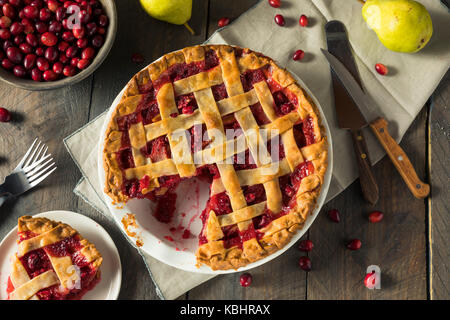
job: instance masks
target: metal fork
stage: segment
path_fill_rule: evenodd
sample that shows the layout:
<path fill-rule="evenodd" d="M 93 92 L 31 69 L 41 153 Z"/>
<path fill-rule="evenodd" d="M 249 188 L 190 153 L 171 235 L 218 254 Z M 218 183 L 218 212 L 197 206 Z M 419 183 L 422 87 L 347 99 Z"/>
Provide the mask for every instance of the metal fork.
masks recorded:
<path fill-rule="evenodd" d="M 56 168 L 55 163 L 51 157 L 51 154 L 47 154 L 48 147 L 36 138 L 28 150 L 15 169 L 6 177 L 4 182 L 0 186 L 0 207 L 8 198 L 18 196 L 29 190 L 37 185 L 49 176 Z"/>

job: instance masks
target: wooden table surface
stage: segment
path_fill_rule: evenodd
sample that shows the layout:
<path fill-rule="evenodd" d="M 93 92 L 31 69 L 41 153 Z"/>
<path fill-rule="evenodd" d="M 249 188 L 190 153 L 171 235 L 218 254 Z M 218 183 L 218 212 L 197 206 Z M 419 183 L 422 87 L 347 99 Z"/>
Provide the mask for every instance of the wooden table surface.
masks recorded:
<path fill-rule="evenodd" d="M 219 276 L 193 289 L 179 299 L 449 299 L 449 206 L 449 156 L 450 116 L 448 110 L 450 91 L 450 78 L 448 73 L 429 101 L 412 124 L 402 141 L 401 145 L 409 156 L 420 177 L 432 185 L 431 198 L 423 200 L 414 199 L 387 157 L 373 167 L 380 189 L 380 199 L 375 208 L 385 213 L 385 218 L 380 224 L 368 224 L 367 214 L 374 209 L 362 201 L 357 181 L 331 202 L 327 204 L 305 236 L 314 242 L 315 248 L 310 254 L 314 270 L 307 273 L 298 268 L 298 259 L 302 254 L 295 245 L 280 257 L 251 271 L 254 283 L 246 289 L 239 285 L 239 273 Z M 72 192 L 81 175 L 63 145 L 63 139 L 108 108 L 116 95 L 134 74 L 144 66 L 167 52 L 203 42 L 216 30 L 218 19 L 224 16 L 236 18 L 254 4 L 257 0 L 240 0 L 238 5 L 230 6 L 229 1 L 213 0 L 195 0 L 190 24 L 197 34 L 193 37 L 182 27 L 168 24 L 148 17 L 135 1 L 116 1 L 119 20 L 117 38 L 109 56 L 98 70 L 89 78 L 73 86 L 46 92 L 30 92 L 0 84 L 0 105 L 13 111 L 13 121 L 0 125 L 0 177 L 7 175 L 23 155 L 35 137 L 39 137 L 47 143 L 57 162 L 58 170 L 38 187 L 19 198 L 8 202 L 0 208 L 0 239 L 15 226 L 18 216 L 58 209 L 70 210 L 89 216 L 105 227 L 115 241 L 121 256 L 123 267 L 123 278 L 120 299 L 158 299 L 154 286 L 139 254 L 130 247 L 115 224 L 94 210 Z M 381 290 L 367 290 L 362 283 L 366 269 L 371 264 L 380 266 L 382 274 Z M 344 240 L 358 237 L 363 243 L 362 249 L 354 253 L 344 248 Z M 326 210 L 337 207 L 341 213 L 341 222 L 336 224 L 327 219 Z M 141 53 L 146 58 L 144 63 L 136 64 L 131 61 L 132 53 Z"/>

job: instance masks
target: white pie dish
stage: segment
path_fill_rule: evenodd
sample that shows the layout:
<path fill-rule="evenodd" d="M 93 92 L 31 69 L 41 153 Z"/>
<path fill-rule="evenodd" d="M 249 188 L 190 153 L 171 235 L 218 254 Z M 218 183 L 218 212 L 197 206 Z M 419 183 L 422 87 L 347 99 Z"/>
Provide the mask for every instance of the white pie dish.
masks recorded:
<path fill-rule="evenodd" d="M 103 262 L 100 268 L 101 274 L 101 280 L 93 289 L 89 291 L 83 296 L 82 300 L 116 300 L 120 292 L 122 276 L 122 270 L 120 258 L 118 251 L 112 239 L 103 227 L 93 220 L 83 215 L 74 212 L 58 210 L 54 211 L 45 212 L 34 215 L 34 217 L 44 217 L 49 219 L 66 223 L 73 227 L 84 237 L 94 244 L 101 254 L 103 258 Z M 7 300 L 7 295 L 6 291 L 7 285 L 7 281 L 11 271 L 10 257 L 17 252 L 17 226 L 10 231 L 0 243 L 0 300 Z"/>
<path fill-rule="evenodd" d="M 332 142 L 328 124 L 318 101 L 301 80 L 292 73 L 294 77 L 315 103 L 319 111 L 323 127 L 328 140 L 328 169 L 325 175 L 320 195 L 317 200 L 317 205 L 314 211 L 308 217 L 303 228 L 297 231 L 290 242 L 282 249 L 262 259 L 235 270 L 213 270 L 206 266 L 196 267 L 196 260 L 195 253 L 197 249 L 198 235 L 202 227 L 200 219 L 195 219 L 204 208 L 208 195 L 208 184 L 195 179 L 191 179 L 181 183 L 177 190 L 177 208 L 172 222 L 168 224 L 159 222 L 153 216 L 150 209 L 154 205 L 148 200 L 131 199 L 127 204 L 114 205 L 111 198 L 103 192 L 105 201 L 119 227 L 124 230 L 123 218 L 127 219 L 127 214 L 132 213 L 136 219 L 137 228 L 129 228 L 125 234 L 133 245 L 144 252 L 160 261 L 176 268 L 191 272 L 209 274 L 218 274 L 239 272 L 259 266 L 277 257 L 288 249 L 307 231 L 319 212 L 325 200 L 331 179 L 333 163 Z M 105 176 L 103 164 L 103 154 L 105 133 L 107 125 L 113 112 L 120 100 L 125 88 L 117 95 L 106 116 L 106 120 L 101 131 L 98 153 L 98 163 L 100 184 L 103 191 L 105 184 Z M 173 233 L 170 229 L 180 227 L 188 227 L 193 236 L 188 239 L 182 239 L 181 233 Z M 186 194 L 187 190 L 200 190 L 197 192 Z M 179 213 L 185 213 L 184 217 Z M 136 235 L 130 235 L 130 231 Z"/>

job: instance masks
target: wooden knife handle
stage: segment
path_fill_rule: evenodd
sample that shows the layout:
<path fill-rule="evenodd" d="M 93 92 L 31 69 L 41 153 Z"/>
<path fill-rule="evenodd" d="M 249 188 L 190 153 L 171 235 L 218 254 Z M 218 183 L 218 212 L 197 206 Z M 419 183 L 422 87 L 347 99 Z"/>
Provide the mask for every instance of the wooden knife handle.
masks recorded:
<path fill-rule="evenodd" d="M 427 197 L 430 191 L 430 186 L 419 179 L 414 168 L 405 152 L 403 150 L 390 135 L 387 127 L 388 123 L 384 118 L 380 117 L 370 123 L 370 126 L 373 132 L 385 150 L 398 171 L 407 185 L 408 187 L 415 197 L 421 199 Z"/>
<path fill-rule="evenodd" d="M 364 199 L 372 205 L 376 204 L 378 200 L 379 196 L 379 192 L 377 183 L 375 178 L 373 174 L 365 140 L 363 134 L 361 130 L 350 130 L 351 133 L 358 166 L 361 187 Z"/>

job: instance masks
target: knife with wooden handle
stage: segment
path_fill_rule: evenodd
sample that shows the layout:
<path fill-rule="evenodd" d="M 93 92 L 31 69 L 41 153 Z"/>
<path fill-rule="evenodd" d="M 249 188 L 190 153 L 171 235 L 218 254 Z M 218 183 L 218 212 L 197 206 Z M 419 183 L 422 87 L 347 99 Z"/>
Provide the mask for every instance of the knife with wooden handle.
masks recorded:
<path fill-rule="evenodd" d="M 406 154 L 402 149 L 390 135 L 387 128 L 387 123 L 384 118 L 376 117 L 370 124 L 371 129 L 385 150 L 414 196 L 418 198 L 423 198 L 427 197 L 430 191 L 430 186 L 419 179 L 415 170 Z M 361 108 L 367 111 L 371 110 L 369 101 L 355 77 L 337 57 L 325 50 L 321 49 L 335 74 L 350 96 L 357 108 Z M 335 30 L 339 30 L 334 32 L 334 42 L 341 42 L 343 36 L 345 36 L 344 40 L 348 44 L 344 27 L 342 23 L 338 21 L 331 21 L 327 23 L 326 27 Z M 353 115 L 349 114 L 350 118 Z M 369 114 L 372 112 L 365 112 Z M 358 109 L 359 115 L 361 114 Z"/>
<path fill-rule="evenodd" d="M 349 131 L 352 138 L 360 179 L 360 183 L 363 196 L 366 201 L 373 205 L 378 201 L 379 193 L 377 182 L 372 171 L 371 164 L 364 136 L 361 129 L 368 125 L 367 122 L 354 102 L 349 96 L 346 90 L 340 82 L 332 69 L 332 80 L 334 95 L 334 100 L 337 118 L 338 126 Z M 325 28 L 327 40 L 328 51 L 339 59 L 359 82 L 359 77 L 358 73 L 343 24 L 338 21 L 331 21 L 326 24 Z"/>

